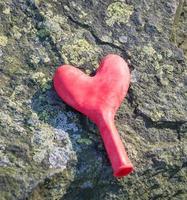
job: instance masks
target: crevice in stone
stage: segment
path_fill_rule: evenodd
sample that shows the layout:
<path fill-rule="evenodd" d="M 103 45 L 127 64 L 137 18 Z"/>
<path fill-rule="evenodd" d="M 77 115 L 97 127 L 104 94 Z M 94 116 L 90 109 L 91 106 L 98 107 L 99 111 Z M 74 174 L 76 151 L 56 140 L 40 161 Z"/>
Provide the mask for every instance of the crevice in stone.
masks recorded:
<path fill-rule="evenodd" d="M 94 38 L 97 45 L 107 45 L 115 49 L 117 49 L 122 52 L 122 53 L 126 60 L 129 59 L 130 59 L 130 57 L 124 49 L 112 43 L 103 41 L 98 37 L 92 27 L 87 24 L 86 24 L 74 19 L 71 15 L 68 15 L 64 10 L 64 15 L 73 23 L 86 30 L 90 32 L 93 37 Z"/>
<path fill-rule="evenodd" d="M 68 15 L 64 9 L 63 8 L 63 13 L 69 20 L 69 21 L 85 30 L 90 32 L 90 33 L 93 37 L 94 38 L 97 45 L 107 45 L 111 47 L 120 51 L 128 63 L 129 66 L 132 71 L 133 67 L 128 61 L 130 58 L 130 57 L 124 49 L 112 43 L 103 41 L 98 37 L 92 27 L 86 24 L 74 19 L 72 16 Z M 29 8 L 34 12 L 34 15 L 28 11 L 23 11 L 28 17 L 33 18 L 35 18 L 33 19 L 35 26 L 35 27 L 39 32 L 41 29 L 39 26 L 39 21 L 40 23 L 45 21 L 45 19 L 41 14 L 38 8 L 35 4 L 35 3 L 29 0 L 27 0 L 26 3 Z M 58 63 L 60 64 L 64 62 L 60 52 L 57 46 L 54 42 L 50 34 L 49 33 L 48 39 L 51 49 L 55 54 L 58 59 Z M 41 20 L 37 21 L 36 19 L 38 18 Z"/>
<path fill-rule="evenodd" d="M 143 121 L 145 122 L 145 126 L 148 128 L 164 129 L 168 129 L 175 130 L 177 133 L 177 138 L 180 142 L 181 140 L 181 138 L 180 129 L 183 124 L 187 122 L 185 121 L 162 121 L 164 120 L 158 121 L 153 121 L 150 117 L 143 113 L 136 107 L 134 110 L 134 113 L 137 118 L 138 116 L 142 117 Z"/>
<path fill-rule="evenodd" d="M 131 107 L 133 111 L 137 106 L 137 102 L 136 104 L 135 96 L 133 92 L 133 89 L 131 88 L 131 84 L 130 84 L 127 95 L 126 97 L 127 101 Z"/>

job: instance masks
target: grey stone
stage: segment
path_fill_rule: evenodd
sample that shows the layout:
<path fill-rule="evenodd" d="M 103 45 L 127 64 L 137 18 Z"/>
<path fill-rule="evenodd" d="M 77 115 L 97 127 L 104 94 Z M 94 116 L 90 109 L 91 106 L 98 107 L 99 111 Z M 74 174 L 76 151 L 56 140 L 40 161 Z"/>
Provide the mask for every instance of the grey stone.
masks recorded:
<path fill-rule="evenodd" d="M 163 199 L 187 199 L 187 193 L 186 187 L 187 181 L 187 128 L 186 51 L 187 4 L 185 0 L 153 1 L 148 0 L 140 1 L 136 0 L 120 1 L 93 1 L 21 0 L 0 1 L 0 49 L 0 174 L 0 200 L 16 200 L 20 199 L 39 200 L 77 200 L 88 199 L 92 200 Z M 130 157 L 135 167 L 135 172 L 130 175 L 119 180 L 113 177 L 112 170 L 97 127 L 83 115 L 68 106 L 59 98 L 54 90 L 52 83 L 53 74 L 58 66 L 64 64 L 73 64 L 85 72 L 90 74 L 94 73 L 101 58 L 110 53 L 116 53 L 129 61 L 131 70 L 131 85 L 127 95 L 116 115 L 116 125 Z"/>

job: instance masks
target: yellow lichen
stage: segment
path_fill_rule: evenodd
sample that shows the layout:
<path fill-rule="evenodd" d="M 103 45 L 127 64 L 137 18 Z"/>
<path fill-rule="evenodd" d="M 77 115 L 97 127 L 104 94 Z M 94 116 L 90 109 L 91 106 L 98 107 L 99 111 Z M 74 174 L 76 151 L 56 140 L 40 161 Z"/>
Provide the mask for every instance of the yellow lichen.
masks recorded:
<path fill-rule="evenodd" d="M 8 42 L 8 38 L 6 36 L 2 35 L 0 35 L 0 46 L 6 46 Z"/>
<path fill-rule="evenodd" d="M 21 71 L 22 70 L 21 68 L 22 64 L 20 60 L 21 59 L 16 58 L 18 57 L 12 56 L 6 56 L 8 57 L 4 57 L 6 58 L 4 59 L 6 63 L 6 71 L 7 71 L 9 75 L 13 75 L 13 74 Z"/>
<path fill-rule="evenodd" d="M 20 28 L 16 26 L 13 26 L 12 31 L 14 35 L 14 36 L 16 39 L 20 39 L 22 35 L 20 32 Z"/>
<path fill-rule="evenodd" d="M 165 114 L 164 115 L 163 111 L 160 110 L 156 108 L 154 109 L 153 110 L 150 114 L 151 115 L 151 119 L 154 121 L 158 121 L 161 120 L 162 116 L 163 118 Z"/>
<path fill-rule="evenodd" d="M 111 4 L 110 4 L 107 9 L 107 18 L 106 22 L 109 26 L 113 26 L 114 23 L 122 23 L 126 24 L 129 20 L 129 19 L 133 12 L 133 6 L 120 2 L 116 2 Z"/>
<path fill-rule="evenodd" d="M 42 91 L 48 90 L 51 86 L 49 82 L 50 80 L 50 79 L 46 77 L 46 75 L 42 72 L 37 72 L 33 74 L 31 78 L 32 78 L 32 80 L 42 87 Z"/>
<path fill-rule="evenodd" d="M 153 56 L 156 52 L 154 48 L 149 44 L 148 45 L 143 47 L 143 52 L 148 55 L 151 56 Z"/>
<path fill-rule="evenodd" d="M 45 26 L 46 30 L 51 36 L 55 42 L 61 41 L 62 38 L 65 39 L 69 37 L 72 37 L 72 32 L 69 24 L 68 23 L 67 18 L 63 16 L 57 15 L 53 16 L 49 16 L 44 12 L 43 14 L 46 18 Z"/>
<path fill-rule="evenodd" d="M 10 7 L 6 7 L 3 11 L 3 13 L 7 15 L 10 14 Z"/>
<path fill-rule="evenodd" d="M 162 66 L 160 66 L 158 77 L 160 78 L 160 82 L 163 83 L 161 84 L 165 86 L 168 85 L 169 81 L 168 83 L 168 80 L 172 81 L 173 79 L 173 73 L 174 67 L 172 65 L 166 64 Z"/>
<path fill-rule="evenodd" d="M 95 66 L 97 65 L 98 61 L 98 55 L 99 49 L 95 46 L 89 43 L 87 40 L 83 39 L 76 39 L 78 40 L 73 40 L 71 44 L 71 42 L 63 46 L 62 51 L 62 56 L 66 64 L 82 65 L 88 63 L 90 63 Z"/>
<path fill-rule="evenodd" d="M 159 63 L 157 63 L 163 59 L 162 55 L 157 52 L 150 43 L 148 44 L 141 49 L 143 53 L 143 57 L 146 56 L 149 61 L 154 61 L 154 65 L 158 65 L 156 66 L 160 68 L 159 65 Z"/>

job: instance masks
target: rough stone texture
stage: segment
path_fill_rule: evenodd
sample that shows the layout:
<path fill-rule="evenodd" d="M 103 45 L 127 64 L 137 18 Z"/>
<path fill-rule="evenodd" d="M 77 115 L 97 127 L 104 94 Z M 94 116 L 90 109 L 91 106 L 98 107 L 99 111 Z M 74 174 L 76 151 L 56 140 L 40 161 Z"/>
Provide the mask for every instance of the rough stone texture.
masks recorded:
<path fill-rule="evenodd" d="M 124 1 L 80 0 L 0 0 L 0 160 L 0 200 L 59 200 L 93 200 L 101 200 L 152 199 L 187 199 L 187 72 L 185 56 L 186 52 L 187 2 L 183 0 L 178 1 L 172 0 L 167 1 L 161 0 L 128 0 Z M 117 53 L 126 59 L 130 64 L 132 72 L 132 82 L 127 98 L 121 106 L 116 117 L 116 124 L 136 170 L 132 175 L 119 180 L 115 179 L 112 175 L 112 171 L 97 128 L 85 117 L 63 103 L 57 96 L 52 86 L 52 76 L 57 66 L 64 63 L 76 64 L 79 68 L 91 75 L 97 67 L 100 58 L 109 53 Z"/>

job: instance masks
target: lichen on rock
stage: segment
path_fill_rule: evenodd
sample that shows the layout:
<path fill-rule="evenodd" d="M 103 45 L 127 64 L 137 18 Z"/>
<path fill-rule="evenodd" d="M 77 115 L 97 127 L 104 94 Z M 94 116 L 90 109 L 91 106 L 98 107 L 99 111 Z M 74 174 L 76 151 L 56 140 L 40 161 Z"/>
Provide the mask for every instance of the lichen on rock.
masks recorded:
<path fill-rule="evenodd" d="M 0 46 L 6 47 L 4 46 L 6 46 L 8 42 L 8 38 L 6 36 L 2 35 L 0 35 Z"/>
<path fill-rule="evenodd" d="M 126 24 L 129 20 L 130 16 L 132 15 L 133 11 L 134 10 L 132 5 L 129 5 L 125 3 L 118 1 L 120 2 L 115 2 L 110 4 L 108 7 L 106 13 L 107 11 L 107 18 L 106 22 L 109 26 L 113 26 L 115 22 L 116 23 L 122 23 Z"/>
<path fill-rule="evenodd" d="M 95 67 L 96 68 L 98 64 L 98 59 L 99 51 L 100 51 L 98 47 L 94 46 L 94 45 L 89 43 L 87 40 L 83 39 L 76 39 L 78 40 L 73 40 L 72 43 L 70 41 L 62 47 L 62 56 L 64 59 L 65 63 L 70 64 L 68 63 L 75 65 L 84 66 L 88 63 Z"/>
<path fill-rule="evenodd" d="M 7 200 L 27 199 L 32 200 L 57 200 L 88 199 L 92 200 L 161 199 L 186 199 L 187 172 L 186 168 L 187 152 L 187 83 L 185 35 L 186 29 L 186 2 L 182 0 L 156 1 L 128 1 L 88 1 L 26 0 L 10 0 L 4 1 L 0 0 L 0 131 L 0 199 Z M 115 53 L 128 60 L 131 70 L 131 84 L 127 95 L 116 115 L 115 122 L 122 140 L 135 167 L 135 172 L 125 178 L 117 180 L 113 177 L 112 170 L 97 127 L 83 115 L 66 105 L 58 96 L 54 90 L 52 80 L 55 71 L 58 66 L 65 64 L 71 64 L 89 74 L 93 72 L 99 64 L 100 58 L 111 53 Z M 173 30 L 175 34 L 175 41 L 170 38 Z M 173 29 L 173 24 L 178 25 Z"/>

